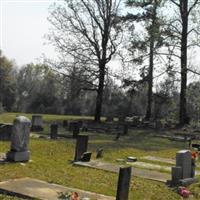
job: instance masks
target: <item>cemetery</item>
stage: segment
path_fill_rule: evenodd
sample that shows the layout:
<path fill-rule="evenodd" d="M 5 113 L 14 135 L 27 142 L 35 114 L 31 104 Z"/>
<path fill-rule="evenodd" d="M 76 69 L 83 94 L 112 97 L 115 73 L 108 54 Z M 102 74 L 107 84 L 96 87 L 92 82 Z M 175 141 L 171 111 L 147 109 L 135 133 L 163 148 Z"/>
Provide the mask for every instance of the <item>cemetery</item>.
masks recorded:
<path fill-rule="evenodd" d="M 153 200 L 200 200 L 200 58 L 200 0 L 0 0 L 0 141 L 0 200 Z"/>
<path fill-rule="evenodd" d="M 199 189 L 200 162 L 195 160 L 195 167 L 192 163 L 192 153 L 198 151 L 198 139 L 194 139 L 190 149 L 188 145 L 188 141 L 172 140 L 166 137 L 155 137 L 155 133 L 156 129 L 147 129 L 137 128 L 129 126 L 127 134 L 123 134 L 123 131 L 119 125 L 118 131 L 122 131 L 117 141 L 114 132 L 102 132 L 94 131 L 95 126 L 93 123 L 93 131 L 81 128 L 88 123 L 92 123 L 91 119 L 87 118 L 53 115 L 39 115 L 43 122 L 41 129 L 31 130 L 31 121 L 34 115 L 28 114 L 19 115 L 14 113 L 6 113 L 1 115 L 0 119 L 2 124 L 10 123 L 13 127 L 10 140 L 0 140 L 0 199 L 29 199 L 33 198 L 44 199 L 67 199 L 67 195 L 72 194 L 77 194 L 82 199 L 90 199 L 109 200 L 159 199 L 180 199 L 182 198 L 178 191 L 182 187 L 187 189 L 186 194 L 189 190 L 191 199 L 200 199 Z M 160 131 L 159 134 L 167 135 L 166 131 Z M 75 124 L 75 128 L 68 125 L 72 122 Z M 76 121 L 79 121 L 78 131 L 77 132 Z M 109 122 L 103 122 L 102 128 Z M 116 127 L 117 121 L 113 123 L 113 127 Z M 101 124 L 97 124 L 98 131 Z M 65 126 L 63 126 L 63 120 L 65 120 Z M 111 126 L 110 121 L 108 126 Z"/>

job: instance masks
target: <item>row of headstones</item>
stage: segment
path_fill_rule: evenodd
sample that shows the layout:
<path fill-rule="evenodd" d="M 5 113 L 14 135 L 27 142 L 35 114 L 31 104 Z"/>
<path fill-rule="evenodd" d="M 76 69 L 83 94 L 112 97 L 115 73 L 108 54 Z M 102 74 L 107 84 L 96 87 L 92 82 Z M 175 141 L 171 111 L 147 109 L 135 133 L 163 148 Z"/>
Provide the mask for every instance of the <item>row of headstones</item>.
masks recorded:
<path fill-rule="evenodd" d="M 75 138 L 79 135 L 80 131 L 80 122 L 79 122 L 73 121 L 75 122 L 70 122 L 69 125 L 69 131 L 72 131 L 73 135 L 73 138 Z M 59 128 L 58 124 L 51 124 L 50 129 L 50 138 L 53 139 L 58 139 L 56 138 L 60 135 L 58 135 L 58 126 Z M 118 140 L 119 139 L 121 135 L 127 135 L 128 133 L 128 125 L 126 124 L 125 123 L 123 127 L 123 131 L 121 134 L 121 131 L 118 131 L 116 134 L 115 140 Z M 82 129 L 82 131 L 86 131 L 87 130 L 85 126 L 85 129 Z M 65 121 L 64 121 L 65 123 L 67 122 Z M 66 128 L 66 125 L 65 126 Z"/>
<path fill-rule="evenodd" d="M 13 130 L 13 124 L 9 123 L 5 124 L 6 123 L 2 123 L 1 125 L 0 123 L 0 140 L 3 141 L 10 141 L 11 139 L 12 132 Z M 40 115 L 34 115 L 32 116 L 31 125 L 32 123 L 31 130 L 34 131 L 43 131 L 43 123 L 42 116 Z"/>
<path fill-rule="evenodd" d="M 116 200 L 128 200 L 129 188 L 131 177 L 131 167 L 121 167 L 119 173 L 117 189 Z M 89 139 L 88 135 L 81 135 L 76 138 L 76 144 L 75 153 L 74 162 L 80 162 L 78 161 L 88 162 L 90 161 L 91 155 L 92 153 L 87 151 L 88 145 L 88 139 Z"/>
<path fill-rule="evenodd" d="M 31 121 L 27 118 L 22 116 L 19 116 L 14 120 L 13 125 L 13 131 L 11 137 L 11 146 L 10 151 L 7 152 L 6 157 L 6 161 L 20 162 L 24 162 L 29 160 L 30 156 L 30 153 L 28 149 L 29 138 L 31 125 Z M 116 200 L 128 200 L 129 187 L 131 178 L 131 167 L 126 167 L 124 168 L 120 168 L 118 182 L 116 198 Z M 75 156 L 74 161 L 78 161 L 81 160 L 82 156 L 86 151 L 87 153 L 88 140 L 88 136 L 83 135 L 77 137 Z"/>

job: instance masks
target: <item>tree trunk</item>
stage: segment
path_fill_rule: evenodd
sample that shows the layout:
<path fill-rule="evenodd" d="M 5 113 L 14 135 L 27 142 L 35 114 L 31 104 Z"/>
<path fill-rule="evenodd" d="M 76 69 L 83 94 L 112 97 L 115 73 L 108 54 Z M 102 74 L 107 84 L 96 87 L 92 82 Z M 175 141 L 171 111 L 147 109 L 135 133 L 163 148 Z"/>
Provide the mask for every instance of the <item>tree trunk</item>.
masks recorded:
<path fill-rule="evenodd" d="M 100 122 L 101 114 L 102 110 L 103 96 L 104 87 L 105 71 L 105 64 L 102 64 L 100 67 L 99 79 L 99 83 L 97 91 L 96 104 L 95 116 L 95 120 L 96 122 Z"/>
<path fill-rule="evenodd" d="M 180 98 L 180 102 L 179 119 L 179 124 L 182 126 L 187 123 L 187 110 L 186 108 L 187 104 L 186 99 L 187 81 L 187 42 L 188 24 L 188 0 L 183 0 L 182 2 L 181 0 L 181 5 L 180 10 L 181 8 L 182 25 L 182 29 L 181 46 L 181 85 Z"/>
<path fill-rule="evenodd" d="M 148 98 L 147 103 L 147 107 L 145 119 L 148 120 L 151 118 L 152 104 L 152 96 L 153 80 L 153 67 L 154 63 L 153 65 L 154 53 L 154 39 L 155 38 L 151 37 L 150 46 L 150 51 L 149 66 L 148 82 L 148 89 L 147 100 Z"/>

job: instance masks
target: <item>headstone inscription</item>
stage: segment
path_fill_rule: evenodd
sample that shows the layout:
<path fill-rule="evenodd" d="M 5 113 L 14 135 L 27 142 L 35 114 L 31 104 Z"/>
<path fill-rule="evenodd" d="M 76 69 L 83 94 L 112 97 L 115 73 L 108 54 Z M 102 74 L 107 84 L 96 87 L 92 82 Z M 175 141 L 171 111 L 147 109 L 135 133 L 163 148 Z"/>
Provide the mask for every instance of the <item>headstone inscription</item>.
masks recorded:
<path fill-rule="evenodd" d="M 15 118 L 13 125 L 13 131 L 11 137 L 11 148 L 9 152 L 7 152 L 6 157 L 8 161 L 20 162 L 27 161 L 29 160 L 30 154 L 29 150 L 28 149 L 29 137 L 30 133 L 31 121 L 27 118 L 23 116 L 19 116 Z"/>

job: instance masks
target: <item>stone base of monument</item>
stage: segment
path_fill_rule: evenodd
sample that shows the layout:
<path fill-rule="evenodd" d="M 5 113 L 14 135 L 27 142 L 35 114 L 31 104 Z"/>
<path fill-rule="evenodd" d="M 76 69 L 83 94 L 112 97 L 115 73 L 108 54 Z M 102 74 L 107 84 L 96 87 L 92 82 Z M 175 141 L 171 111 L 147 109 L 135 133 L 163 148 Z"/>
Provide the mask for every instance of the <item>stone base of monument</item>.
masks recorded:
<path fill-rule="evenodd" d="M 9 151 L 8 153 L 7 151 L 6 157 L 7 161 L 18 162 L 27 162 L 29 160 L 30 156 L 30 151 L 19 152 Z"/>
<path fill-rule="evenodd" d="M 170 187 L 184 186 L 188 186 L 194 183 L 197 183 L 198 181 L 198 179 L 196 178 L 187 178 L 185 179 L 181 179 L 175 182 L 171 180 L 167 180 L 166 184 Z"/>

